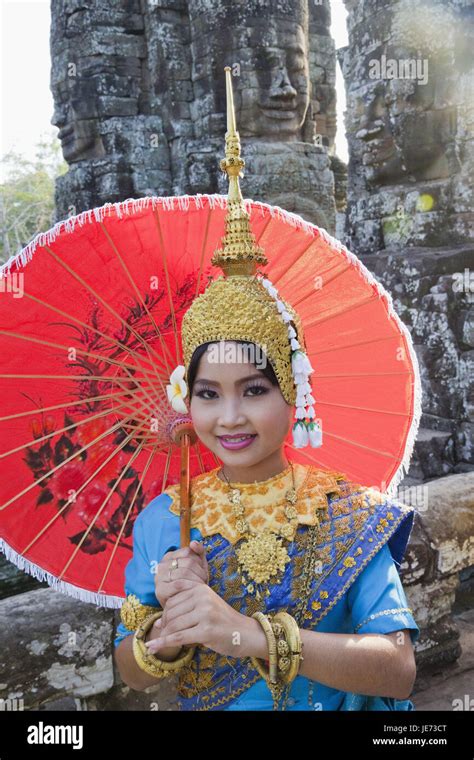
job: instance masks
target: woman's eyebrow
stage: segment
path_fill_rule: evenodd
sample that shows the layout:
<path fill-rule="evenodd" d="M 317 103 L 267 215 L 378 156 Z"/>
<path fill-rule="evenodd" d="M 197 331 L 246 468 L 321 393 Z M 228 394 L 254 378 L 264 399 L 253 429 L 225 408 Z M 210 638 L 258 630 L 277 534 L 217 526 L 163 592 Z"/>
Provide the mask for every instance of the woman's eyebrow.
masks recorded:
<path fill-rule="evenodd" d="M 249 380 L 256 379 L 260 379 L 264 376 L 260 373 L 256 373 L 249 376 L 240 379 L 235 382 L 235 385 L 240 385 Z M 216 381 L 208 380 L 204 378 L 196 379 L 195 383 L 205 383 L 209 385 L 216 386 L 220 386 L 220 383 Z"/>

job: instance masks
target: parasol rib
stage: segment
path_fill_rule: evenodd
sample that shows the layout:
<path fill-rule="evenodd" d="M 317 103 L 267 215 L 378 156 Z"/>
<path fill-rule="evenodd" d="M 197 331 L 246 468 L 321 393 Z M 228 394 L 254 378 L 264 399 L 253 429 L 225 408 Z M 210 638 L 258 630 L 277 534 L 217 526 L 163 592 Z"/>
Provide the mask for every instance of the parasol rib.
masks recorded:
<path fill-rule="evenodd" d="M 60 349 L 66 352 L 70 350 L 71 346 L 67 346 L 31 336 L 16 333 L 0 329 L 0 334 L 2 334 L 22 340 L 47 346 Z M 142 368 L 136 365 L 129 364 L 121 360 L 111 358 L 94 352 L 90 352 L 83 349 L 74 347 L 74 350 L 82 355 L 94 358 L 121 368 L 123 367 L 129 369 L 135 370 L 139 369 L 142 370 Z M 138 382 L 136 378 L 129 374 L 130 380 L 134 382 Z M 159 399 L 156 395 L 156 401 L 159 405 Z M 150 402 L 154 403 L 150 396 L 149 397 Z"/>
<path fill-rule="evenodd" d="M 103 417 L 116 412 L 117 410 L 126 406 L 130 406 L 130 402 L 127 401 L 114 408 L 109 408 L 89 417 L 83 419 L 65 427 L 56 429 L 52 432 L 37 438 L 35 438 L 17 447 L 6 452 L 0 453 L 0 460 L 14 453 L 16 453 L 30 446 L 38 444 L 54 436 L 72 429 L 77 428 L 82 425 L 86 424 Z"/>
<path fill-rule="evenodd" d="M 46 407 L 36 407 L 30 410 L 2 417 L 0 417 L 0 422 L 16 419 L 33 414 L 37 414 L 40 412 L 44 412 L 51 411 L 81 404 L 88 402 L 105 400 L 122 396 L 122 391 L 115 394 L 87 397 L 73 401 Z"/>
<path fill-rule="evenodd" d="M 39 531 L 26 547 L 22 551 L 23 556 L 24 556 L 49 527 L 60 517 L 62 513 L 69 505 L 73 500 L 77 498 L 87 486 L 106 465 L 129 443 L 132 437 L 131 434 L 124 439 L 106 459 L 96 469 L 78 489 L 74 491 L 74 495 L 67 500 L 66 502 L 41 530 Z"/>
<path fill-rule="evenodd" d="M 157 447 L 155 446 L 150 455 L 144 467 L 135 492 L 128 509 L 113 548 L 103 575 L 98 587 L 98 593 L 105 593 L 103 587 L 116 552 L 127 524 L 139 492 L 143 485 L 146 474 L 153 459 L 156 453 Z"/>
<path fill-rule="evenodd" d="M 7 502 L 0 506 L 0 511 L 1 511 L 35 487 L 45 479 L 60 469 L 90 447 L 121 427 L 123 421 L 120 421 L 76 452 L 69 457 L 58 464 L 51 470 L 40 477 Z M 124 420 L 132 419 L 132 414 Z"/>
<path fill-rule="evenodd" d="M 136 284 L 117 247 L 110 235 L 103 221 L 100 221 L 99 225 L 103 231 L 122 266 L 143 307 L 148 315 L 154 327 L 162 345 L 164 359 L 165 361 L 167 374 L 170 374 L 166 358 L 166 354 L 168 352 L 172 363 L 174 360 L 167 346 L 163 341 L 162 335 L 155 321 L 153 316 L 149 310 Z"/>
<path fill-rule="evenodd" d="M 398 334 L 394 335 L 390 335 L 372 339 L 360 341 L 344 345 L 335 345 L 316 351 L 307 354 L 309 358 L 322 354 L 335 351 L 335 350 L 340 351 L 344 350 L 347 348 L 351 348 L 368 345 L 374 343 L 397 339 L 398 341 L 402 337 Z"/>
<path fill-rule="evenodd" d="M 143 444 L 140 444 L 130 458 L 128 462 L 114 482 L 114 484 L 103 501 L 99 509 L 74 549 L 71 556 L 58 576 L 58 580 L 62 580 L 64 575 L 76 556 L 82 545 L 92 529 L 97 520 L 100 516 L 122 480 L 141 451 Z"/>
<path fill-rule="evenodd" d="M 126 352 L 136 357 L 142 361 L 146 361 L 153 366 L 158 366 L 153 361 L 116 339 L 102 332 L 96 328 L 44 301 L 35 296 L 28 294 L 25 290 L 24 296 L 46 308 L 51 310 L 59 314 L 67 319 L 75 322 L 89 331 L 101 336 L 103 338 L 108 342 L 117 346 Z M 163 385 L 160 378 L 160 382 L 163 389 Z M 160 366 L 160 370 L 165 368 Z M 143 367 L 144 373 L 146 371 Z"/>
<path fill-rule="evenodd" d="M 200 283 L 201 280 L 203 264 L 205 252 L 207 245 L 208 234 L 211 217 L 211 209 L 210 206 L 207 214 L 205 230 L 203 241 L 201 248 L 201 252 L 197 280 L 196 285 L 195 298 L 198 296 Z"/>
<path fill-rule="evenodd" d="M 71 276 L 75 279 L 95 297 L 101 302 L 103 306 L 131 332 L 144 346 L 147 352 L 152 352 L 158 359 L 159 356 L 152 346 L 147 343 L 142 336 L 121 317 L 94 289 L 58 256 L 55 253 L 50 247 L 45 244 L 41 247 L 48 252 L 58 264 L 71 274 Z M 152 365 L 156 372 L 155 366 L 152 361 Z"/>

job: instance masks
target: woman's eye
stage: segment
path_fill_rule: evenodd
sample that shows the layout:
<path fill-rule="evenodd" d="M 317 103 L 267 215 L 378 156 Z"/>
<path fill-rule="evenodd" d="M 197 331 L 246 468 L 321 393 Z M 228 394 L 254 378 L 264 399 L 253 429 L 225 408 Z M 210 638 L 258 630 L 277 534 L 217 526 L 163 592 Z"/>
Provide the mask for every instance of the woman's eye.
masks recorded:
<path fill-rule="evenodd" d="M 213 391 L 210 389 L 203 389 L 203 390 L 196 392 L 195 395 L 204 399 L 209 400 L 208 397 L 203 395 L 203 394 L 208 393 L 215 393 L 215 391 Z"/>
<path fill-rule="evenodd" d="M 210 400 L 216 396 L 216 392 L 210 389 L 203 389 L 195 393 L 195 395 L 206 400 Z M 250 394 L 252 396 L 265 394 L 268 390 L 265 386 L 261 385 L 254 385 L 246 388 L 245 392 L 250 391 L 257 391 Z M 215 394 L 210 397 L 203 394 Z"/>
<path fill-rule="evenodd" d="M 265 386 L 261 385 L 252 385 L 254 386 L 250 386 L 246 389 L 247 391 L 252 390 L 256 390 L 259 392 L 255 394 L 252 393 L 251 395 L 262 395 L 267 392 L 267 388 Z"/>

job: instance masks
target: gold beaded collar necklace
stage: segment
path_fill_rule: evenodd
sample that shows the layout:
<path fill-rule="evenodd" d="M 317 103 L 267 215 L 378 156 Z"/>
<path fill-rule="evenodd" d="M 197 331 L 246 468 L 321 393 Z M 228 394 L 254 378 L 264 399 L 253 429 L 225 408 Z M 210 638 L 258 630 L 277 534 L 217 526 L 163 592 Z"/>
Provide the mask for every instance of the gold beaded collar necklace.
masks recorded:
<path fill-rule="evenodd" d="M 247 536 L 246 541 L 235 551 L 239 562 L 242 581 L 249 593 L 255 593 L 257 599 L 261 598 L 262 593 L 270 594 L 269 590 L 264 591 L 255 587 L 253 581 L 257 584 L 266 583 L 275 576 L 274 583 L 281 582 L 281 578 L 277 580 L 279 574 L 285 570 L 285 566 L 290 560 L 287 549 L 283 542 L 293 539 L 298 522 L 298 513 L 295 507 L 297 499 L 293 464 L 290 462 L 292 477 L 292 487 L 285 494 L 286 503 L 285 507 L 286 523 L 279 527 L 278 532 L 266 531 L 249 535 L 250 531 L 249 525 L 245 518 L 245 508 L 242 502 L 242 495 L 239 489 L 231 485 L 223 469 L 221 471 L 229 487 L 228 495 L 236 521 L 234 526 L 243 537 Z"/>

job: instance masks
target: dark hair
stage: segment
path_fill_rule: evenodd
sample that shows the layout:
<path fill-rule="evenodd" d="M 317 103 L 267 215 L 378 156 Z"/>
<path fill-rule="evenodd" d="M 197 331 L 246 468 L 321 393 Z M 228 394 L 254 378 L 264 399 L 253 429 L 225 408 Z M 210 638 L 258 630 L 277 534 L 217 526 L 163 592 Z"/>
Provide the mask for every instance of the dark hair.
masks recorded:
<path fill-rule="evenodd" d="M 189 366 L 187 374 L 187 379 L 189 390 L 189 398 L 191 398 L 194 384 L 201 357 L 206 351 L 208 346 L 218 342 L 219 341 L 209 341 L 198 346 L 193 353 Z M 257 367 L 258 370 L 274 385 L 279 385 L 278 381 L 271 363 L 267 360 L 263 368 Z M 251 346 L 256 344 L 249 341 L 239 340 L 234 340 L 238 344 Z M 260 354 L 264 355 L 262 350 Z"/>

